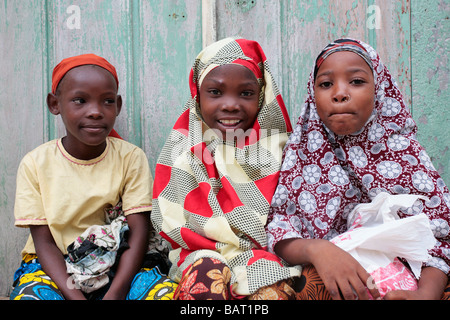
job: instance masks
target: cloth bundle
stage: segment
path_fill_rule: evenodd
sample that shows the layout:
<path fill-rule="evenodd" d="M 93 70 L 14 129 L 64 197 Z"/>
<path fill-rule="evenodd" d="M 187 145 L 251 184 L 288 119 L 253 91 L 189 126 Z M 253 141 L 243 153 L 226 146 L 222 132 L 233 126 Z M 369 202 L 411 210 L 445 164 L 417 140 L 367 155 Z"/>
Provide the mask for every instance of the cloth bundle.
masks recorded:
<path fill-rule="evenodd" d="M 66 263 L 67 271 L 71 276 L 74 286 L 86 293 L 90 293 L 107 285 L 114 274 L 114 267 L 119 258 L 121 253 L 128 248 L 127 238 L 127 234 L 129 230 L 126 218 L 123 214 L 121 203 L 119 203 L 115 206 L 105 210 L 106 220 L 106 225 L 94 225 L 85 230 L 72 244 L 68 246 L 68 255 L 66 258 Z M 144 259 L 143 267 L 151 268 L 157 266 L 163 273 L 167 273 L 170 266 L 167 256 L 169 251 L 169 247 L 167 242 L 153 230 L 150 233 L 150 239 L 147 253 Z"/>

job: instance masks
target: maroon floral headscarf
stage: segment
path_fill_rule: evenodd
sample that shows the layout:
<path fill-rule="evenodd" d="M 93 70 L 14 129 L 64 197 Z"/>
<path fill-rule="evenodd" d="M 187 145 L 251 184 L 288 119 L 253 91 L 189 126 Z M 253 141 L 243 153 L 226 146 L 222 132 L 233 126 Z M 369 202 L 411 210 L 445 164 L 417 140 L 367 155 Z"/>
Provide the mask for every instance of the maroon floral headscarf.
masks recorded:
<path fill-rule="evenodd" d="M 427 196 L 428 201 L 418 200 L 412 208 L 398 212 L 401 218 L 423 212 L 429 217 L 432 229 L 437 240 L 437 245 L 430 253 L 433 258 L 427 263 L 449 274 L 450 270 L 449 218 L 450 198 L 449 191 L 443 180 L 433 166 L 428 155 L 416 139 L 416 125 L 394 80 L 374 49 L 365 43 L 350 39 L 340 39 L 327 46 L 318 57 L 316 64 L 322 61 L 332 53 L 343 50 L 355 52 L 365 59 L 373 71 L 375 83 L 374 108 L 372 115 L 360 131 L 349 135 L 342 136 L 336 135 L 324 126 L 317 113 L 314 94 L 314 77 L 318 67 L 315 65 L 311 73 L 307 88 L 308 95 L 296 127 L 283 152 L 283 162 L 278 185 L 272 201 L 267 228 L 269 247 L 271 251 L 279 240 L 294 238 L 312 238 L 330 239 L 346 231 L 346 219 L 348 214 L 357 204 L 370 202 L 377 194 L 383 191 L 392 194 L 418 194 Z"/>

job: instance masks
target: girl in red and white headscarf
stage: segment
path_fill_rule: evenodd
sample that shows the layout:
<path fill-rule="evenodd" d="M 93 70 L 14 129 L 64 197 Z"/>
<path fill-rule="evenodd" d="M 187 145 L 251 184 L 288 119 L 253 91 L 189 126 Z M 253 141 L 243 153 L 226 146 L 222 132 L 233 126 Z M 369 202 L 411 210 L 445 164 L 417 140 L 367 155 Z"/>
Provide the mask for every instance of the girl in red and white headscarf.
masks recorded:
<path fill-rule="evenodd" d="M 300 274 L 299 267 L 287 267 L 275 254 L 267 252 L 267 239 L 265 228 L 271 200 L 277 184 L 281 163 L 282 149 L 291 131 L 291 125 L 280 93 L 270 71 L 264 52 L 257 42 L 245 39 L 226 38 L 206 47 L 196 58 L 189 77 L 191 96 L 185 106 L 185 110 L 176 122 L 160 155 L 155 171 L 152 219 L 155 229 L 173 245 L 169 255 L 172 265 L 169 275 L 171 279 L 180 283 L 174 299 L 196 299 L 268 298 L 261 290 L 271 293 L 270 298 L 283 299 L 293 295 L 293 289 L 286 290 L 284 280 Z"/>
<path fill-rule="evenodd" d="M 320 278 L 316 288 L 326 286 L 324 297 L 338 298 L 355 298 L 354 291 L 359 298 L 367 298 L 366 282 L 370 276 L 354 258 L 327 240 L 347 231 L 347 215 L 358 203 L 369 203 L 380 191 L 392 194 L 416 194 L 426 196 L 428 200 L 418 200 L 412 208 L 398 212 L 401 219 L 422 212 L 428 216 L 437 243 L 430 253 L 432 257 L 423 267 L 418 290 L 414 292 L 394 291 L 384 297 L 393 299 L 414 298 L 440 298 L 447 283 L 450 270 L 449 216 L 450 206 L 450 193 L 443 180 L 433 166 L 428 155 L 416 139 L 416 125 L 393 78 L 373 48 L 362 42 L 350 39 L 340 39 L 330 44 L 321 52 L 311 73 L 307 88 L 308 95 L 297 125 L 284 150 L 280 178 L 272 203 L 268 226 L 269 248 L 291 264 L 309 266 L 304 269 L 312 273 L 314 265 Z M 375 298 L 380 296 L 377 289 L 369 290 Z"/>

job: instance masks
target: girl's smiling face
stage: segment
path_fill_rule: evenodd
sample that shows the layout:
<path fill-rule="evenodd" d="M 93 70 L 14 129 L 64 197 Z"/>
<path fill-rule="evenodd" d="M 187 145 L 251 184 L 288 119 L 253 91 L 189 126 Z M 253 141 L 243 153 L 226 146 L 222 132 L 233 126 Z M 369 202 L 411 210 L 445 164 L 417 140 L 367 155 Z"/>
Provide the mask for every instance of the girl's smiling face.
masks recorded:
<path fill-rule="evenodd" d="M 199 91 L 199 102 L 201 114 L 205 123 L 212 129 L 218 129 L 222 134 L 224 140 L 228 131 L 234 135 L 238 129 L 245 131 L 252 127 L 257 117 L 259 110 L 259 105 L 260 87 L 254 74 L 247 68 L 243 66 L 235 64 L 228 64 L 217 67 L 208 73 L 201 84 Z"/>
<path fill-rule="evenodd" d="M 336 134 L 341 135 L 351 134 L 361 130 L 371 115 L 374 107 L 375 86 L 373 74 L 372 70 L 366 62 L 358 55 L 352 52 L 346 51 L 334 52 L 324 60 L 318 70 L 314 85 L 315 98 L 318 115 L 326 126 Z"/>

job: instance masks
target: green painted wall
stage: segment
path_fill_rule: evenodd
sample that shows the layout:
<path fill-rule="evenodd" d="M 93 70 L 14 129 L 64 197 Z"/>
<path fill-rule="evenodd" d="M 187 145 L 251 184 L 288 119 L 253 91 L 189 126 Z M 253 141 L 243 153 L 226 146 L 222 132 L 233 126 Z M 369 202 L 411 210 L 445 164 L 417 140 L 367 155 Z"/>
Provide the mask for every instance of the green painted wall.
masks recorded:
<path fill-rule="evenodd" d="M 13 273 L 19 264 L 20 254 L 29 231 L 15 228 L 13 214 L 16 171 L 20 160 L 26 153 L 47 140 L 61 136 L 65 133 L 61 121 L 46 110 L 45 99 L 50 88 L 52 69 L 62 58 L 91 51 L 105 57 L 115 65 L 119 74 L 120 92 L 124 99 L 124 107 L 115 128 L 128 140 L 142 147 L 146 153 L 153 171 L 159 153 L 169 131 L 188 97 L 188 73 L 194 58 L 202 47 L 202 32 L 210 31 L 219 39 L 228 36 L 239 35 L 259 41 L 267 55 L 294 124 L 300 112 L 306 92 L 305 87 L 315 56 L 331 40 L 344 36 L 362 39 L 375 47 L 396 78 L 419 126 L 419 140 L 426 148 L 445 181 L 450 184 L 449 118 L 450 114 L 447 107 L 449 99 L 449 0 L 391 0 L 321 0 L 317 1 L 301 0 L 184 0 L 0 0 L 0 122 L 0 296 L 9 293 Z M 202 2 L 215 4 L 214 24 L 202 24 Z"/>
<path fill-rule="evenodd" d="M 413 116 L 419 126 L 418 139 L 426 148 L 436 169 L 441 173 L 446 184 L 450 185 L 450 113 L 449 109 L 450 93 L 449 83 L 450 71 L 449 67 L 450 41 L 450 22 L 449 18 L 450 12 L 450 2 L 442 0 L 428 0 L 426 1 L 413 1 L 411 16 L 411 61 L 412 93 L 413 99 L 412 104 Z"/>

